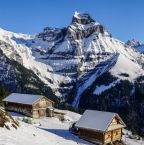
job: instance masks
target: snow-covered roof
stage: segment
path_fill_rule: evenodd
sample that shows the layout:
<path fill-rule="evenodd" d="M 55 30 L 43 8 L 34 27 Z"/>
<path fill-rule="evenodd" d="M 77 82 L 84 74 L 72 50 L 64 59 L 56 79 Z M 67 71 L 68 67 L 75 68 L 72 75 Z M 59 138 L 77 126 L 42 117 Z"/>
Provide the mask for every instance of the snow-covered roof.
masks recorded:
<path fill-rule="evenodd" d="M 80 119 L 76 124 L 76 127 L 81 128 L 89 129 L 93 130 L 102 131 L 106 131 L 112 120 L 117 114 L 118 116 L 118 114 L 110 112 L 106 112 L 91 110 L 86 110 Z"/>
<path fill-rule="evenodd" d="M 31 105 L 41 98 L 42 97 L 44 96 L 40 95 L 27 94 L 13 93 L 4 99 L 2 100 L 5 102 L 10 102 L 22 104 L 26 104 Z"/>

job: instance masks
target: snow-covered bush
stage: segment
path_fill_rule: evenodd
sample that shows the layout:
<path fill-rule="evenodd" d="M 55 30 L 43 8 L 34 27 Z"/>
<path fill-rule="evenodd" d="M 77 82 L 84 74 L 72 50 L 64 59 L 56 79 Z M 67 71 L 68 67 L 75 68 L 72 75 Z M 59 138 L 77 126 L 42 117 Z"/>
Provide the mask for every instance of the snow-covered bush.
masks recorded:
<path fill-rule="evenodd" d="M 22 121 L 29 124 L 33 124 L 33 119 L 32 118 L 24 117 Z"/>

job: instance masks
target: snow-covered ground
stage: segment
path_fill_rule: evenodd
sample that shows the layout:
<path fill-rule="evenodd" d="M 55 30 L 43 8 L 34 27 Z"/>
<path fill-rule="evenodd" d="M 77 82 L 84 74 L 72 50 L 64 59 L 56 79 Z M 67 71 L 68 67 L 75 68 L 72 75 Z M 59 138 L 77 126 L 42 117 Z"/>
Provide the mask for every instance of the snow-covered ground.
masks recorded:
<path fill-rule="evenodd" d="M 57 110 L 65 113 L 65 115 L 66 121 L 62 122 L 57 118 L 51 118 L 45 117 L 47 118 L 37 119 L 33 120 L 34 123 L 35 121 L 35 125 L 27 124 L 21 121 L 20 120 L 25 116 L 20 115 L 16 113 L 11 113 L 14 118 L 18 119 L 20 123 L 20 127 L 17 130 L 13 128 L 10 129 L 12 130 L 8 130 L 5 128 L 0 128 L 0 145 L 92 145 L 92 144 L 85 141 L 72 134 L 68 132 L 69 127 L 73 121 L 76 121 L 82 116 L 78 114 L 69 111 L 65 111 Z M 125 141 L 127 145 L 144 145 L 144 141 L 140 140 L 130 139 L 129 137 L 131 134 L 131 132 L 124 130 L 123 140 Z"/>
<path fill-rule="evenodd" d="M 113 82 L 108 85 L 105 85 L 97 86 L 94 92 L 93 93 L 97 95 L 98 95 L 107 90 L 115 86 L 119 81 L 120 80 L 117 80 Z"/>
<path fill-rule="evenodd" d="M 72 122 L 78 120 L 80 117 L 80 115 L 69 111 L 62 111 L 67 114 L 66 115 L 65 117 L 66 117 L 68 121 L 62 122 L 58 120 L 60 119 L 54 118 L 48 118 L 48 117 L 40 119 L 35 119 L 34 122 L 41 125 L 39 126 L 27 124 L 21 121 L 20 122 L 20 126 L 17 130 L 12 128 L 10 129 L 12 130 L 8 130 L 4 128 L 0 128 L 0 145 L 91 145 L 91 144 L 85 141 L 70 133 L 69 134 L 69 130 L 68 130 L 71 123 Z M 12 113 L 12 115 L 20 120 L 20 119 L 24 117 L 14 113 Z"/>
<path fill-rule="evenodd" d="M 143 76 L 144 74 L 144 72 L 142 66 L 141 66 L 136 62 L 133 60 L 133 61 L 129 59 L 125 56 L 120 54 L 114 67 L 110 70 L 111 74 L 123 80 L 124 78 L 124 80 L 126 79 L 130 81 L 132 81 L 139 76 Z M 120 74 L 128 74 L 128 77 L 125 77 Z"/>
<path fill-rule="evenodd" d="M 122 138 L 123 140 L 126 144 L 127 145 L 144 145 L 144 140 L 140 139 L 141 140 L 131 139 L 130 140 L 130 136 L 132 136 L 132 133 L 130 131 L 123 129 L 123 134 L 124 134 Z"/>

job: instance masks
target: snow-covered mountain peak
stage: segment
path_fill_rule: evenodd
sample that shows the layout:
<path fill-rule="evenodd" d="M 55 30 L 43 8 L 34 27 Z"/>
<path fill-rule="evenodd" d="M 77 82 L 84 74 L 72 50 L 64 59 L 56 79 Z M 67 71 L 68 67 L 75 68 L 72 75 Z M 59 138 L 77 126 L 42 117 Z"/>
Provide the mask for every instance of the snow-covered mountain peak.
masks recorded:
<path fill-rule="evenodd" d="M 86 13 L 81 13 L 75 12 L 73 16 L 71 25 L 68 28 L 68 33 L 70 33 L 72 37 L 75 37 L 73 38 L 79 40 L 85 38 L 85 37 L 89 37 L 91 34 L 96 33 L 97 35 L 101 34 L 105 35 L 109 35 L 109 34 L 103 25 L 102 25 L 96 21 L 92 18 L 91 17 L 89 13 L 85 12 Z"/>
<path fill-rule="evenodd" d="M 90 24 L 90 23 L 95 22 L 91 17 L 89 13 L 86 12 L 84 13 L 75 12 L 73 16 L 72 23 L 78 23 L 83 25 Z"/>
<path fill-rule="evenodd" d="M 128 40 L 126 43 L 127 46 L 135 48 L 136 50 L 142 53 L 144 52 L 144 43 L 142 43 L 139 41 L 135 39 L 131 39 L 133 40 Z"/>
<path fill-rule="evenodd" d="M 141 45 L 143 43 L 139 43 L 141 42 L 135 39 L 131 39 L 133 40 L 129 40 L 125 43 L 128 45 L 132 47 L 136 47 Z"/>

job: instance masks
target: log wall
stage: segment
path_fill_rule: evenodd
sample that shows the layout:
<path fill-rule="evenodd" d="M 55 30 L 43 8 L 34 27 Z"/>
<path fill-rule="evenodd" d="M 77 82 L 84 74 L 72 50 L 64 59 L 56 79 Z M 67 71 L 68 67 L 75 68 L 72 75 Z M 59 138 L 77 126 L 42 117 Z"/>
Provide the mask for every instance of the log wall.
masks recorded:
<path fill-rule="evenodd" d="M 103 144 L 104 140 L 104 134 L 102 132 L 98 132 L 86 129 L 79 129 L 79 135 L 80 137 L 93 143 Z"/>
<path fill-rule="evenodd" d="M 32 117 L 32 106 L 31 105 L 27 105 L 14 103 L 7 102 L 6 104 L 5 102 L 5 109 L 9 111 L 13 111 L 16 112 L 21 113 L 30 117 Z"/>
<path fill-rule="evenodd" d="M 122 129 L 118 129 L 106 132 L 99 132 L 86 129 L 79 129 L 79 133 L 78 133 L 80 137 L 84 139 L 89 141 L 90 142 L 100 144 L 107 144 L 112 142 L 117 141 L 119 140 L 120 142 L 122 135 Z"/>

